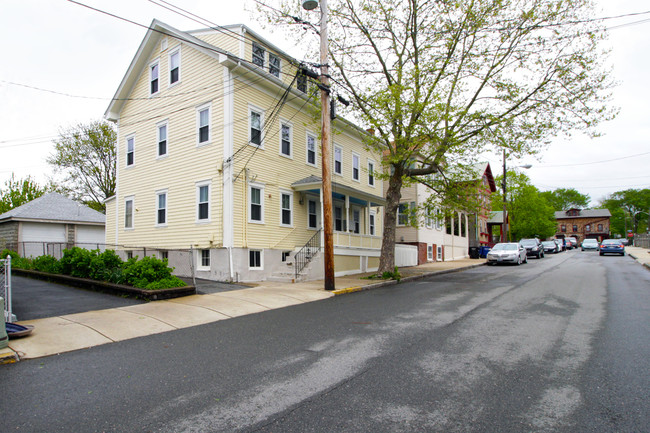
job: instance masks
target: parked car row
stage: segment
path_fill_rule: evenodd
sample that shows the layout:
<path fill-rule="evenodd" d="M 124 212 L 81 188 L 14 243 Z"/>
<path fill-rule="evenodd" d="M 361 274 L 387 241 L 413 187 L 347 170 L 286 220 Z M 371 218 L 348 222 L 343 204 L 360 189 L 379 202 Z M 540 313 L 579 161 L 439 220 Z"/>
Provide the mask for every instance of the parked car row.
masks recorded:
<path fill-rule="evenodd" d="M 544 241 L 535 238 L 527 239 L 523 239 L 518 242 L 500 243 L 496 244 L 487 254 L 488 264 L 510 263 L 519 265 L 528 261 L 528 257 L 543 258 L 546 253 L 553 254 L 580 247 L 582 251 L 594 250 L 599 252 L 601 256 L 608 253 L 625 255 L 625 246 L 620 239 L 608 239 L 604 240 L 600 243 L 595 239 L 585 239 L 579 246 L 576 238 L 571 237 L 563 239 L 555 239 Z"/>

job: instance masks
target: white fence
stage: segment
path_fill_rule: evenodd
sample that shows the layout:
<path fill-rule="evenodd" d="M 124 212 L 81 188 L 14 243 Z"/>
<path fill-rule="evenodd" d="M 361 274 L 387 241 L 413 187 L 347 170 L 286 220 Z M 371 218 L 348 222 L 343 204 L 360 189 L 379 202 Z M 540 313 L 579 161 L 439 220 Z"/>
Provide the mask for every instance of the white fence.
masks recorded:
<path fill-rule="evenodd" d="M 410 266 L 414 266 L 418 265 L 418 248 L 417 246 L 401 244 L 395 244 L 395 266 L 400 267 Z"/>
<path fill-rule="evenodd" d="M 4 322 L 14 322 L 16 319 L 12 311 L 11 275 L 11 256 L 7 256 L 7 259 L 0 259 L 0 290 L 3 290 L 0 293 L 4 299 Z"/>

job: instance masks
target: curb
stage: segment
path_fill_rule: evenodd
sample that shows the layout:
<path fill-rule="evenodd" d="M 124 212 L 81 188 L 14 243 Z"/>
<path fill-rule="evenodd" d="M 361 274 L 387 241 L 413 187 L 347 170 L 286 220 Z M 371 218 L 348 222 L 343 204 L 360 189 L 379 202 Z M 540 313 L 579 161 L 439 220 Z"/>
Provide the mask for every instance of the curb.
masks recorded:
<path fill-rule="evenodd" d="M 8 347 L 4 349 L 0 349 L 0 365 L 15 363 L 19 361 L 19 357 L 18 357 L 17 353 Z"/>
<path fill-rule="evenodd" d="M 405 277 L 398 280 L 388 280 L 363 286 L 355 286 L 342 289 L 333 290 L 333 295 L 337 296 L 368 290 L 374 289 L 387 286 L 399 284 L 405 282 L 410 282 L 419 280 L 433 276 L 459 272 L 470 269 L 476 268 L 481 266 L 485 266 L 487 262 L 459 268 L 448 269 L 436 271 Z"/>

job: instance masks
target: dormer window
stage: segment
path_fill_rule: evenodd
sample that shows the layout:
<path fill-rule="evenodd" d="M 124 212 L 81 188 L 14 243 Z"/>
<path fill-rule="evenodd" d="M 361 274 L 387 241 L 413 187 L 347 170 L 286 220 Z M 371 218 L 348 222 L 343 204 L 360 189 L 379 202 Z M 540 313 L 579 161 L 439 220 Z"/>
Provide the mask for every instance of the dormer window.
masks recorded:
<path fill-rule="evenodd" d="M 297 77 L 297 79 L 296 86 L 299 91 L 304 92 L 306 93 L 307 89 L 307 78 L 305 74 L 299 73 Z"/>
<path fill-rule="evenodd" d="M 252 44 L 252 63 L 262 68 L 264 68 L 265 58 L 265 49 L 260 45 L 254 42 Z"/>

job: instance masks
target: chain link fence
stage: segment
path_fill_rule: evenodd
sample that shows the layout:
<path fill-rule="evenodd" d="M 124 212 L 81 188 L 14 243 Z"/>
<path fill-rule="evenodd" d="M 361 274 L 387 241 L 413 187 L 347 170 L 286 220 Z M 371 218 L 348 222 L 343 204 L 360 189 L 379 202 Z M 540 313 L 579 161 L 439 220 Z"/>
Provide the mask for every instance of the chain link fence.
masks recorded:
<path fill-rule="evenodd" d="M 643 248 L 650 249 L 650 234 L 635 234 L 634 237 L 634 243 L 633 241 L 634 246 Z"/>
<path fill-rule="evenodd" d="M 125 245 L 94 243 L 67 243 L 26 241 L 28 242 L 8 243 L 4 243 L 0 244 L 0 250 L 9 249 L 17 252 L 22 257 L 35 257 L 45 255 L 49 255 L 58 259 L 62 258 L 64 250 L 74 247 L 78 247 L 90 250 L 98 250 L 102 252 L 106 250 L 114 250 L 121 259 L 125 261 L 133 257 L 137 257 L 141 258 L 147 256 L 168 260 L 168 266 L 173 268 L 173 274 L 183 279 L 189 284 L 195 285 L 194 251 L 192 248 L 184 249 L 164 249 L 145 247 L 137 247 Z"/>

